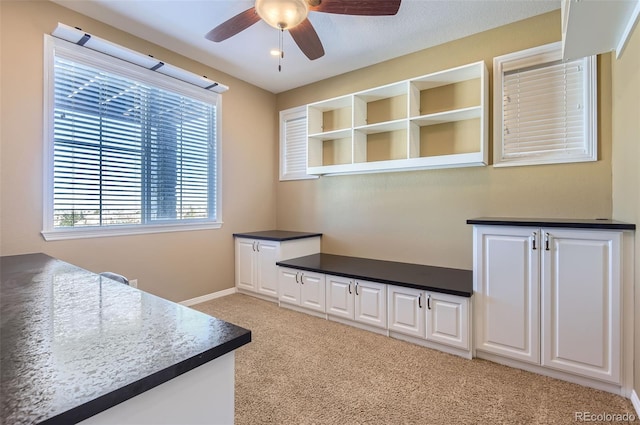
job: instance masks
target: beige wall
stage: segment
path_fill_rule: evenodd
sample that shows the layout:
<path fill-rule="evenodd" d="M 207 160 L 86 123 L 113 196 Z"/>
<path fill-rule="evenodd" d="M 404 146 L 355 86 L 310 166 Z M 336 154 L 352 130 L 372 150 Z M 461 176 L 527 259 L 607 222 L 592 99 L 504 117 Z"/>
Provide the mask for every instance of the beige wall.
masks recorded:
<path fill-rule="evenodd" d="M 275 95 L 167 50 L 47 1 L 2 1 L 0 5 L 1 22 L 0 115 L 1 136 L 0 254 L 7 255 L 35 252 L 43 252 L 97 272 L 109 270 L 139 279 L 140 288 L 172 300 L 180 301 L 232 287 L 234 274 L 233 232 L 275 228 L 275 179 L 277 175 L 277 153 Z M 115 237 L 45 242 L 40 233 L 42 226 L 43 180 L 42 171 L 43 149 L 42 110 L 43 88 L 43 34 L 52 32 L 58 22 L 80 27 L 88 32 L 223 83 L 231 87 L 223 96 L 222 129 L 222 208 L 223 228 L 218 230 L 166 233 L 125 237 Z"/>
<path fill-rule="evenodd" d="M 586 218 L 611 217 L 611 121 L 610 54 L 600 57 L 599 100 L 601 115 L 599 122 L 599 161 L 588 163 L 500 168 L 480 167 L 373 174 L 322 177 L 316 180 L 278 182 L 277 223 L 281 229 L 318 231 L 323 233 L 323 252 L 472 269 L 472 227 L 466 224 L 466 219 L 479 216 L 560 217 Z M 378 86 L 481 60 L 485 61 L 491 74 L 493 57 L 560 40 L 560 12 L 556 11 L 480 34 L 435 47 L 277 95 L 277 105 L 279 110 Z"/>
<path fill-rule="evenodd" d="M 640 171 L 638 167 L 640 160 L 640 30 L 637 25 L 620 59 L 614 60 L 612 64 L 613 94 L 612 98 L 613 134 L 613 217 L 619 220 L 631 222 L 640 225 Z M 634 388 L 638 393 L 640 389 L 640 314 L 635 314 L 635 346 L 634 350 L 635 368 Z M 635 246 L 635 311 L 640 311 L 640 232 L 636 231 Z"/>

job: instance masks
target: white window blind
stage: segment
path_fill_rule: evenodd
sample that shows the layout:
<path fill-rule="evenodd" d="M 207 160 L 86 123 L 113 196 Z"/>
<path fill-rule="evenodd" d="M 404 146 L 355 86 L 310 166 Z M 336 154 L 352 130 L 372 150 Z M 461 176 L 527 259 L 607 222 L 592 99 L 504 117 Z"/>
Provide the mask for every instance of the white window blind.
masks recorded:
<path fill-rule="evenodd" d="M 306 106 L 285 110 L 280 112 L 280 180 L 292 180 L 318 178 L 307 174 L 307 125 Z"/>
<path fill-rule="evenodd" d="M 494 72 L 499 73 L 500 79 L 494 99 L 499 109 L 496 113 L 496 152 L 495 165 L 526 165 L 561 162 L 596 161 L 595 134 L 595 59 L 587 58 L 566 62 L 554 59 L 560 54 L 559 47 L 555 45 L 545 46 L 546 51 L 537 50 L 521 52 L 513 56 L 499 57 L 494 65 Z"/>
<path fill-rule="evenodd" d="M 204 90 L 192 87 L 185 91 L 171 85 L 184 83 L 154 84 L 153 79 L 137 78 L 141 75 L 115 72 L 90 59 L 85 61 L 75 54 L 66 55 L 64 49 L 57 49 L 53 57 L 52 106 L 49 115 L 52 143 L 49 217 L 45 217 L 45 231 L 120 229 L 152 227 L 172 226 L 218 222 L 217 169 L 217 94 L 209 92 L 204 96 L 193 96 L 190 90 Z"/>

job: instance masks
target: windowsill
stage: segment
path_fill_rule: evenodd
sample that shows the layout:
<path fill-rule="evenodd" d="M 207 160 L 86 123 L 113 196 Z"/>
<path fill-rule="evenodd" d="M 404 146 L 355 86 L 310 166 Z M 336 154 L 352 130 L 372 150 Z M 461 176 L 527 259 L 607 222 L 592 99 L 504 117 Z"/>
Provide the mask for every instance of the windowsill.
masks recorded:
<path fill-rule="evenodd" d="M 116 226 L 104 228 L 92 228 L 88 227 L 82 228 L 73 228 L 42 231 L 41 233 L 46 241 L 66 240 L 75 239 L 104 237 L 123 236 L 158 233 L 188 231 L 217 229 L 222 227 L 222 222 L 198 222 L 196 223 L 190 223 L 151 225 Z"/>

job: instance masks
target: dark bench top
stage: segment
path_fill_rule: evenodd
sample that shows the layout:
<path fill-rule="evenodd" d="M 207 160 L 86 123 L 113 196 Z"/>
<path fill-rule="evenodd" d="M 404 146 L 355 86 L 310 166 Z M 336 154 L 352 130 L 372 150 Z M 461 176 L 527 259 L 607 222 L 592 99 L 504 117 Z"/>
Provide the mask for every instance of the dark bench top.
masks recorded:
<path fill-rule="evenodd" d="M 0 293 L 1 342 L 0 423 L 12 424 L 25 423 L 76 423 L 232 351 L 251 341 L 250 331 L 186 307 L 106 278 L 43 254 L 28 254 L 0 257 L 1 278 Z"/>
<path fill-rule="evenodd" d="M 277 262 L 277 265 L 290 268 L 376 282 L 467 297 L 473 295 L 473 275 L 471 270 L 467 270 L 389 261 L 320 253 Z"/>

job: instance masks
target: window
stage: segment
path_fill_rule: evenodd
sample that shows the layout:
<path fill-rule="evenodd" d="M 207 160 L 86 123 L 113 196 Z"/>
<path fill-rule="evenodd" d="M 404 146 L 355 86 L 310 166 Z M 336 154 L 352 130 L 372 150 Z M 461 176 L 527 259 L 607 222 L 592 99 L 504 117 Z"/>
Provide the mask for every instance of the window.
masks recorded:
<path fill-rule="evenodd" d="M 281 111 L 280 114 L 280 181 L 318 178 L 316 176 L 307 175 L 307 123 L 306 106 L 302 106 Z"/>
<path fill-rule="evenodd" d="M 561 61 L 561 45 L 560 42 L 494 58 L 494 166 L 527 165 L 591 161 L 597 161 L 596 56 L 565 62 Z"/>
<path fill-rule="evenodd" d="M 217 129 L 220 112 L 220 95 L 67 42 L 47 37 L 48 98 L 45 104 L 45 119 L 48 129 L 45 139 L 47 150 L 46 163 L 44 235 L 46 240 L 220 227 L 218 173 L 219 150 Z"/>

